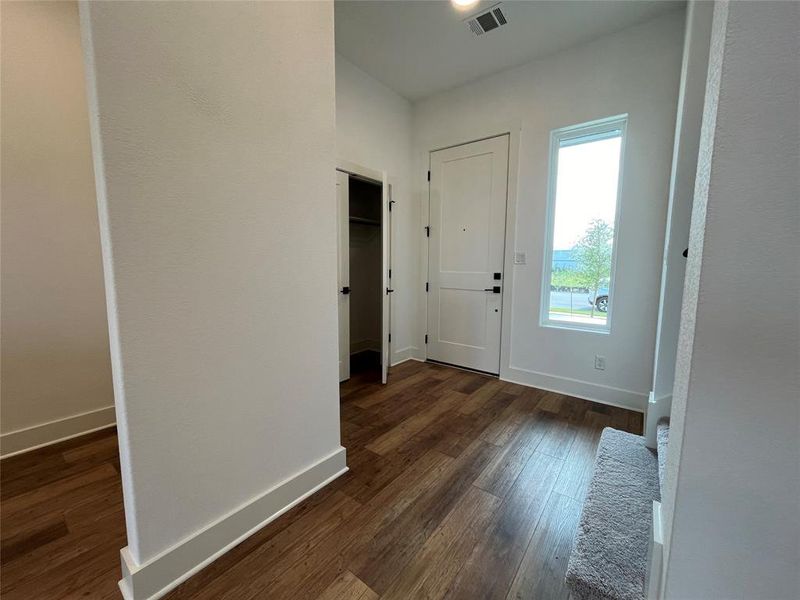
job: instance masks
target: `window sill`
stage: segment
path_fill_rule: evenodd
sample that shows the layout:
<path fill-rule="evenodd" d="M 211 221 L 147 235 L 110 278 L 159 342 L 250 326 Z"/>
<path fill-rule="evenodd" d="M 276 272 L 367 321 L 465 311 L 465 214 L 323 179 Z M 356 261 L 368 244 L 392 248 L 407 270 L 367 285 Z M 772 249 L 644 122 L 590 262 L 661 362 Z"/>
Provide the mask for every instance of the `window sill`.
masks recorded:
<path fill-rule="evenodd" d="M 558 329 L 581 332 L 609 335 L 610 333 L 610 326 L 606 325 L 594 325 L 586 323 L 548 320 L 542 320 L 539 326 L 554 329 Z"/>

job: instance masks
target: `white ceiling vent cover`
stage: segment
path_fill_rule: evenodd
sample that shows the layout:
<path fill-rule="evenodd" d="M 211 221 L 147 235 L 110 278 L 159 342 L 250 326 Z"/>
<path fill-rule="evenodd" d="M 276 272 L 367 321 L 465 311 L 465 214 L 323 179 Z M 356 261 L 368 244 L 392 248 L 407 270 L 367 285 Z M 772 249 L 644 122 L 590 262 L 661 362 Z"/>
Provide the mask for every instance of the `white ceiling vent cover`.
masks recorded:
<path fill-rule="evenodd" d="M 507 24 L 507 19 L 501 8 L 501 4 L 497 4 L 487 10 L 472 16 L 465 20 L 470 30 L 474 35 L 479 36 Z"/>

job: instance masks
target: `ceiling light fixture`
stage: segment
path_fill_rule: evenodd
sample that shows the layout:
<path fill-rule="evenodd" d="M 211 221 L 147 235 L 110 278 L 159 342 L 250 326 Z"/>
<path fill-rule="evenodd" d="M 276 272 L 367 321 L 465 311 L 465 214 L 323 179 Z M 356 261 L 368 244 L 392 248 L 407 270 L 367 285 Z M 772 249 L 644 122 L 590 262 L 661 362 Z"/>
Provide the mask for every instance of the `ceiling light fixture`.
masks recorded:
<path fill-rule="evenodd" d="M 451 3 L 459 10 L 465 10 L 477 4 L 479 0 L 451 0 Z"/>

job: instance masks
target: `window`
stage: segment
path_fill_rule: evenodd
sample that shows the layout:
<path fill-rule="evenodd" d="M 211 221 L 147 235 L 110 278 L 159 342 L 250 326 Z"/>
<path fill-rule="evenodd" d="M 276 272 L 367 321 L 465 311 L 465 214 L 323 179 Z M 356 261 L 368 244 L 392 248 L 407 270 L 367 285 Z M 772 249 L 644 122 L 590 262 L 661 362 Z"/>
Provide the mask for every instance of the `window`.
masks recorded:
<path fill-rule="evenodd" d="M 609 332 L 612 306 L 615 256 L 615 234 L 618 221 L 618 197 L 627 115 L 553 131 L 551 135 L 548 223 L 542 296 L 542 325 Z"/>

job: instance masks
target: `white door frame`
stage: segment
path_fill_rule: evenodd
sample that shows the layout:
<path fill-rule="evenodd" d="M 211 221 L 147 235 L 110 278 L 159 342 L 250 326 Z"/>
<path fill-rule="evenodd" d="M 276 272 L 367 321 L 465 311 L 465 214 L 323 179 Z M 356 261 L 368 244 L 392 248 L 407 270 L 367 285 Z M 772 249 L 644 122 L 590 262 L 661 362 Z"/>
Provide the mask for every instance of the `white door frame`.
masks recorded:
<path fill-rule="evenodd" d="M 392 266 L 391 259 L 391 219 L 392 187 L 389 174 L 385 171 L 378 171 L 340 158 L 337 162 L 336 170 L 381 184 L 382 188 L 382 221 L 381 225 L 382 247 L 382 287 L 384 291 L 382 305 L 381 355 L 382 368 L 382 384 L 387 382 L 390 358 L 391 332 L 391 299 L 392 293 L 386 292 L 393 289 L 390 274 Z"/>
<path fill-rule="evenodd" d="M 419 287 L 421 295 L 421 320 L 419 332 L 423 358 L 427 361 L 427 347 L 424 342 L 428 319 L 427 300 L 425 285 L 428 276 L 427 267 L 429 263 L 427 236 L 424 229 L 430 213 L 430 192 L 427 175 L 430 168 L 430 154 L 433 152 L 507 134 L 509 135 L 508 176 L 506 212 L 506 230 L 504 268 L 504 289 L 502 308 L 500 351 L 500 379 L 506 380 L 513 375 L 510 371 L 512 361 L 510 340 L 513 323 L 513 314 L 512 310 L 515 272 L 515 267 L 513 259 L 515 250 L 526 250 L 525 242 L 517 243 L 516 219 L 518 198 L 519 154 L 522 120 L 513 120 L 492 128 L 482 127 L 465 128 L 462 134 L 443 137 L 435 137 L 421 140 L 415 162 L 421 191 L 423 228 L 420 229 L 421 263 Z M 535 268 L 537 265 L 529 264 L 526 268 Z"/>
<path fill-rule="evenodd" d="M 350 378 L 350 300 L 349 291 L 345 292 L 345 287 L 349 288 L 349 253 L 345 253 L 344 249 L 349 247 L 349 174 L 336 170 L 336 187 L 337 247 L 337 298 L 339 379 L 340 383 Z"/>

